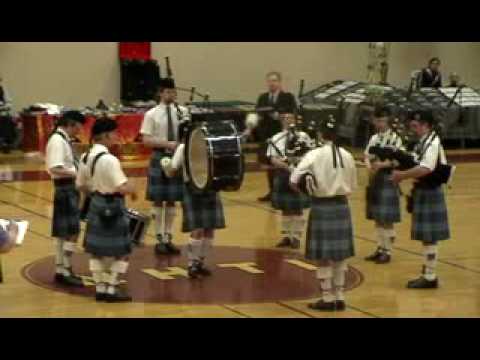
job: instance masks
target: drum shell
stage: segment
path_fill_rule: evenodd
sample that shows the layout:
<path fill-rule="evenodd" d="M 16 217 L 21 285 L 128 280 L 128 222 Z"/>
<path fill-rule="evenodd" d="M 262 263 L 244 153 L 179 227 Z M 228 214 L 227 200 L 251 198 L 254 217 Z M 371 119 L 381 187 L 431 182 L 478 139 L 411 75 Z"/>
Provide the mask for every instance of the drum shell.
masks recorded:
<path fill-rule="evenodd" d="M 241 147 L 241 141 L 237 131 L 232 122 L 228 121 L 213 123 L 205 123 L 198 127 L 192 128 L 187 136 L 186 147 L 186 168 L 189 179 L 189 185 L 198 191 L 236 191 L 240 188 L 243 181 L 244 171 L 244 158 Z M 194 131 L 202 131 L 207 151 L 208 161 L 207 169 L 208 177 L 205 187 L 201 188 L 193 181 L 192 175 L 191 164 L 194 160 L 190 158 L 191 137 Z"/>

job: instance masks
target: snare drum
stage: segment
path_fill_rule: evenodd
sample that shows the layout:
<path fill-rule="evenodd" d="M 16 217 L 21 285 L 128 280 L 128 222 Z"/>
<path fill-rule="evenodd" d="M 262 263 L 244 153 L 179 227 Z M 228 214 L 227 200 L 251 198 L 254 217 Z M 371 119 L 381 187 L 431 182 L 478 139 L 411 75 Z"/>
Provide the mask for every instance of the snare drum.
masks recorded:
<path fill-rule="evenodd" d="M 185 153 L 185 161 L 187 174 L 190 180 L 190 184 L 195 189 L 201 191 L 238 191 L 243 181 L 244 173 L 244 159 L 241 144 L 241 138 L 236 129 L 232 121 L 217 121 L 219 122 L 204 123 L 190 129 L 187 135 Z"/>
<path fill-rule="evenodd" d="M 150 221 L 150 217 L 143 214 L 135 210 L 131 209 L 127 209 L 127 215 L 129 222 L 129 234 L 133 243 L 138 246 L 141 246 L 143 243 L 146 232 L 147 232 Z"/>

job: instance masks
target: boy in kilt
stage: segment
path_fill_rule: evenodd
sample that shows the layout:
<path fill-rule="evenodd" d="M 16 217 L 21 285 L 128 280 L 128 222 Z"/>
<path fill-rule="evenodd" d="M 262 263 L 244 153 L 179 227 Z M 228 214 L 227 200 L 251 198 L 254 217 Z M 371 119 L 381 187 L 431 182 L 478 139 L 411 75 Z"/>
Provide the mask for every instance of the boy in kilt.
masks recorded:
<path fill-rule="evenodd" d="M 131 252 L 132 246 L 131 239 L 129 235 L 129 224 L 125 202 L 125 195 L 130 194 L 134 202 L 137 196 L 133 184 L 129 182 L 123 171 L 119 160 L 107 149 L 116 143 L 115 131 L 118 126 L 114 120 L 106 118 L 102 118 L 97 120 L 92 129 L 92 137 L 93 145 L 89 154 L 86 166 L 82 167 L 76 185 L 83 191 L 92 191 L 90 204 L 87 216 L 87 223 L 85 243 L 85 251 L 92 255 L 89 265 L 96 287 L 96 301 L 119 302 L 132 301 L 131 297 L 119 288 L 119 277 L 128 271 L 128 257 Z"/>
<path fill-rule="evenodd" d="M 56 261 L 55 282 L 68 286 L 83 287 L 83 280 L 73 272 L 71 259 L 76 249 L 76 244 L 80 231 L 79 193 L 75 186 L 78 165 L 71 142 L 72 138 L 80 132 L 86 119 L 79 111 L 68 111 L 63 114 L 56 124 L 55 129 L 50 136 L 46 148 L 46 168 L 54 183 L 55 192 L 54 197 L 53 214 L 51 236 L 56 239 L 55 263 Z"/>
<path fill-rule="evenodd" d="M 147 112 L 144 117 L 140 132 L 143 137 L 143 143 L 154 150 L 153 151 L 148 171 L 146 199 L 153 202 L 153 215 L 157 241 L 155 249 L 156 254 L 171 255 L 177 255 L 181 252 L 172 242 L 173 225 L 176 214 L 175 202 L 183 200 L 183 181 L 180 174 L 171 178 L 167 177 L 160 164 L 161 159 L 165 157 L 172 157 L 178 145 L 178 128 L 183 116 L 188 116 L 188 109 L 175 104 L 176 93 L 174 79 L 167 78 L 161 80 L 159 90 L 160 104 Z"/>
<path fill-rule="evenodd" d="M 183 167 L 184 193 L 184 198 L 182 203 L 183 217 L 182 231 L 186 233 L 190 233 L 190 238 L 187 246 L 188 266 L 188 273 L 190 278 L 195 279 L 205 276 L 210 276 L 211 272 L 205 265 L 206 259 L 213 245 L 215 232 L 215 229 L 222 229 L 226 228 L 223 206 L 218 192 L 213 190 L 199 191 L 189 184 L 190 180 L 185 167 L 185 145 L 181 143 L 178 147 L 171 161 L 166 167 L 168 176 L 175 176 Z M 181 138 L 185 138 L 186 132 L 181 134 Z"/>
<path fill-rule="evenodd" d="M 391 113 L 387 107 L 376 108 L 374 115 L 374 123 L 377 133 L 372 136 L 365 151 L 365 164 L 369 174 L 369 184 L 367 188 L 367 219 L 375 221 L 377 241 L 377 249 L 373 254 L 365 258 L 366 261 L 371 261 L 377 264 L 388 264 L 391 260 L 392 244 L 396 238 L 394 227 L 394 223 L 399 223 L 401 220 L 400 203 L 400 190 L 397 184 L 395 184 L 389 179 L 393 169 L 393 163 L 389 160 L 382 160 L 377 157 L 370 154 L 369 151 L 373 146 L 382 147 L 402 148 L 402 139 L 389 127 L 389 120 Z"/>
<path fill-rule="evenodd" d="M 350 209 L 347 197 L 354 191 L 357 185 L 357 175 L 354 158 L 349 152 L 334 143 L 336 130 L 335 120 L 330 119 L 322 124 L 321 135 L 325 145 L 308 153 L 293 172 L 290 179 L 292 188 L 299 191 L 299 184 L 303 175 L 311 173 L 314 185 L 309 187 L 312 197 L 312 205 L 308 222 L 306 252 L 306 258 L 318 262 L 317 277 L 320 283 L 321 293 L 321 299 L 317 302 L 309 304 L 309 308 L 321 311 L 343 311 L 346 307 L 344 295 L 345 275 L 348 268 L 346 260 L 354 256 L 353 229 Z"/>
<path fill-rule="evenodd" d="M 425 180 L 425 176 L 431 174 L 439 164 L 447 164 L 446 156 L 438 134 L 433 130 L 434 120 L 431 112 L 419 111 L 412 113 L 410 127 L 420 139 L 415 149 L 416 159 L 419 165 L 406 171 L 394 171 L 391 178 L 394 182 L 398 183 L 409 178 L 414 179 L 412 224 L 411 233 L 412 240 L 421 241 L 423 245 L 424 263 L 421 277 L 408 282 L 407 288 L 414 289 L 429 289 L 438 288 L 438 278 L 436 274 L 436 267 L 438 256 L 438 242 L 448 240 L 450 236 L 447 208 L 444 193 L 441 185 L 433 185 Z"/>
<path fill-rule="evenodd" d="M 269 157 L 274 168 L 274 175 L 272 195 L 272 204 L 273 208 L 282 212 L 282 239 L 276 246 L 280 248 L 290 247 L 294 249 L 299 249 L 305 223 L 303 216 L 303 211 L 310 207 L 310 198 L 305 194 L 296 192 L 290 188 L 289 183 L 292 165 L 289 162 L 287 155 L 289 149 L 287 148 L 290 141 L 293 136 L 290 126 L 295 126 L 296 118 L 294 114 L 287 112 L 282 112 L 280 115 L 282 122 L 283 131 L 276 134 L 268 143 L 267 156 Z M 294 131 L 299 140 L 309 144 L 312 139 L 304 132 Z"/>

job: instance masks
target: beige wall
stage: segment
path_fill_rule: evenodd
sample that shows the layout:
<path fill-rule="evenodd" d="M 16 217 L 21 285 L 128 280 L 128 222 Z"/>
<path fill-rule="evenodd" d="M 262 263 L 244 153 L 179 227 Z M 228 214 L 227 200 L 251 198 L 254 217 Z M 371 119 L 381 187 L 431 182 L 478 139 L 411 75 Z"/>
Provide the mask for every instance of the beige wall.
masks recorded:
<path fill-rule="evenodd" d="M 285 84 L 287 89 L 297 94 L 300 79 L 305 79 L 307 89 L 328 81 L 339 79 L 349 79 L 364 80 L 366 75 L 367 43 L 332 42 L 328 43 L 304 43 L 300 42 L 254 43 L 153 43 L 153 56 L 160 61 L 164 72 L 164 56 L 170 56 L 175 77 L 179 86 L 196 86 L 199 91 L 209 92 L 212 99 L 228 99 L 253 100 L 264 87 L 264 74 L 271 70 L 279 70 L 285 74 Z M 101 98 L 108 102 L 118 101 L 120 82 L 117 43 L 112 42 L 92 43 L 0 43 L 0 71 L 14 98 L 16 110 L 36 102 L 49 102 L 73 106 L 94 105 Z M 452 71 L 457 71 L 472 85 L 480 85 L 480 43 L 394 43 L 392 47 L 389 81 L 396 85 L 407 85 L 411 70 L 422 68 L 430 56 L 439 56 L 443 61 L 443 71 L 445 75 Z"/>

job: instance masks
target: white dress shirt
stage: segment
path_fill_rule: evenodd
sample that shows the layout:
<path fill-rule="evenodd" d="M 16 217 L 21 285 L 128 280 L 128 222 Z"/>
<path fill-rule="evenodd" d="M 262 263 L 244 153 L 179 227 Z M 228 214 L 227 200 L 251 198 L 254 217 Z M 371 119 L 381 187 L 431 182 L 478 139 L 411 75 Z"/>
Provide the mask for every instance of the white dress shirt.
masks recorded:
<path fill-rule="evenodd" d="M 394 147 L 398 149 L 403 149 L 402 139 L 395 132 L 389 129 L 381 134 L 381 132 L 373 135 L 370 139 L 368 144 L 365 150 L 364 155 L 370 157 L 369 151 L 371 147 L 375 146 L 386 147 L 391 146 L 389 147 Z"/>
<path fill-rule="evenodd" d="M 308 172 L 312 173 L 317 183 L 313 196 L 321 198 L 339 196 L 344 195 L 349 196 L 357 187 L 357 172 L 353 156 L 346 150 L 340 147 L 335 153 L 336 157 L 337 167 L 334 167 L 332 143 L 327 141 L 324 146 L 311 151 L 306 155 L 291 175 L 290 181 L 297 185 L 301 176 Z"/>
<path fill-rule="evenodd" d="M 97 191 L 103 194 L 111 194 L 116 192 L 118 187 L 126 183 L 128 180 L 122 169 L 120 161 L 114 155 L 110 154 L 108 149 L 106 146 L 99 144 L 95 144 L 92 148 L 86 165 L 82 164 L 79 168 L 79 174 L 77 180 L 77 186 L 88 186 L 91 190 L 93 192 Z M 105 152 L 108 154 L 102 156 L 97 162 L 95 168 L 94 176 L 91 178 L 91 169 L 95 156 L 101 152 Z"/>
<path fill-rule="evenodd" d="M 274 146 L 270 143 L 268 144 L 267 153 L 267 157 L 278 157 L 282 158 L 286 156 L 286 149 L 289 138 L 290 140 L 292 136 L 287 129 L 283 131 L 276 134 L 272 137 L 271 142 L 276 145 Z M 305 132 L 297 131 L 296 133 L 300 141 L 303 141 L 307 143 L 311 143 L 311 138 Z"/>
<path fill-rule="evenodd" d="M 140 132 L 143 135 L 153 136 L 156 140 L 163 141 L 168 141 L 168 123 L 167 106 L 170 106 L 173 128 L 175 137 L 178 141 L 178 127 L 180 122 L 178 112 L 176 107 L 173 103 L 168 105 L 161 103 L 159 105 L 151 109 L 145 113 Z M 190 116 L 187 107 L 179 106 L 184 119 Z"/>
<path fill-rule="evenodd" d="M 70 143 L 70 139 L 67 133 L 63 129 L 59 128 L 55 131 L 62 133 L 65 137 L 67 141 L 59 134 L 53 134 L 48 141 L 46 148 L 46 163 L 47 171 L 52 179 L 57 179 L 65 176 L 61 176 L 55 175 L 51 172 L 51 169 L 61 166 L 68 170 L 76 172 L 74 155 L 73 153 L 73 149 Z"/>
<path fill-rule="evenodd" d="M 430 133 L 423 136 L 420 140 L 420 142 L 416 152 L 417 152 L 417 161 L 419 161 L 421 166 L 430 169 L 432 172 L 436 167 L 439 159 L 441 164 L 447 164 L 447 161 L 444 149 L 438 136 L 434 133 Z M 423 155 L 419 160 L 418 155 L 422 155 L 423 151 Z"/>

